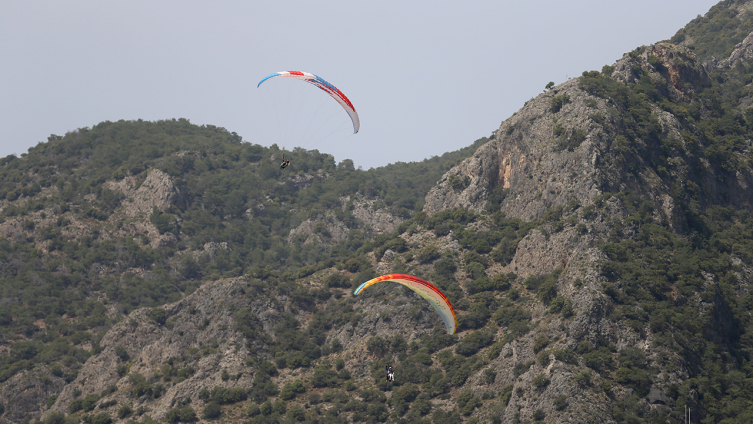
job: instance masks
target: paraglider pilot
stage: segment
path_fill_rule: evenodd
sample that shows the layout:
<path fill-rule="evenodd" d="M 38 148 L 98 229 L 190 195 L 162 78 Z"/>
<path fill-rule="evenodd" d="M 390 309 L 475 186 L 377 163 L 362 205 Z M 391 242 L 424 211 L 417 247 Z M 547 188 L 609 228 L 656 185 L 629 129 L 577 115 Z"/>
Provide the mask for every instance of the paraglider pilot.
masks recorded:
<path fill-rule="evenodd" d="M 284 154 L 283 152 L 282 158 L 283 160 L 280 166 L 281 169 L 284 169 L 289 166 L 291 161 L 289 160 L 285 160 Z"/>
<path fill-rule="evenodd" d="M 394 372 L 391 366 L 387 366 L 386 368 L 387 376 L 387 380 L 390 381 L 394 381 Z"/>

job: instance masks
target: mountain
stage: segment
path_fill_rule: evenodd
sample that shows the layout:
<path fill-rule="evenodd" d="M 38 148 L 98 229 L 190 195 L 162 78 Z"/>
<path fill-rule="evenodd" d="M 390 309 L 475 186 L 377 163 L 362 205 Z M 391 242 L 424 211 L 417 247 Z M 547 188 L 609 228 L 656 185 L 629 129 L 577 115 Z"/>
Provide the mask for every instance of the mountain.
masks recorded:
<path fill-rule="evenodd" d="M 107 122 L 60 136 L 54 135 L 19 158 L 11 156 L 2 159 L 0 240 L 3 268 L 0 275 L 3 354 L 0 358 L 2 419 L 17 423 L 53 406 L 56 398 L 75 385 L 83 364 L 96 359 L 106 345 L 108 331 L 144 307 L 153 308 L 183 299 L 207 282 L 258 274 L 267 282 L 273 276 L 309 304 L 308 291 L 295 289 L 295 280 L 360 257 L 355 251 L 374 240 L 393 240 L 392 231 L 421 208 L 427 191 L 444 173 L 488 140 L 484 137 L 465 149 L 413 164 L 397 163 L 376 170 L 360 171 L 348 159 L 336 165 L 331 155 L 299 149 L 286 153 L 295 160 L 295 171 L 278 169 L 280 150 L 246 143 L 224 128 L 191 125 L 186 119 L 155 122 Z M 131 350 L 132 342 L 123 342 Z"/>
<path fill-rule="evenodd" d="M 364 171 L 314 150 L 285 152 L 294 162 L 285 172 L 277 167 L 282 151 L 248 143 L 223 128 L 191 125 L 187 120 L 108 122 L 48 139 L 21 157 L 4 157 L 0 171 L 0 318 L 2 422 L 280 422 L 511 423 L 534 422 L 683 422 L 688 410 L 692 422 L 751 422 L 753 332 L 751 280 L 753 273 L 752 159 L 753 1 L 723 1 L 668 40 L 631 51 L 613 64 L 547 88 L 501 124 L 493 134 L 460 151 L 423 161 Z M 353 297 L 353 288 L 376 275 L 405 272 L 433 281 L 453 303 L 458 316 L 458 333 L 450 336 L 427 302 L 402 286 L 380 283 Z M 386 381 L 384 367 L 395 367 L 396 382 Z"/>

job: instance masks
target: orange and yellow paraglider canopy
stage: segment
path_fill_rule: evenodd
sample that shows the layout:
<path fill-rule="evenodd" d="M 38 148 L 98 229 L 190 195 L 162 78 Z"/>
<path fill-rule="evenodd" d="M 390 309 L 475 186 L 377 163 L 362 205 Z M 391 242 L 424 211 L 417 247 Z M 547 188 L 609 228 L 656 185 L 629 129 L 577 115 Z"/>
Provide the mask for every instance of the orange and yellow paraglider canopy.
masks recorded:
<path fill-rule="evenodd" d="M 385 281 L 391 281 L 399 283 L 409 288 L 428 301 L 441 317 L 446 327 L 448 334 L 454 334 L 457 328 L 457 318 L 453 307 L 445 295 L 435 286 L 429 282 L 414 276 L 403 274 L 388 274 L 370 280 L 362 284 L 355 290 L 354 295 L 358 295 L 364 289 L 374 284 Z"/>

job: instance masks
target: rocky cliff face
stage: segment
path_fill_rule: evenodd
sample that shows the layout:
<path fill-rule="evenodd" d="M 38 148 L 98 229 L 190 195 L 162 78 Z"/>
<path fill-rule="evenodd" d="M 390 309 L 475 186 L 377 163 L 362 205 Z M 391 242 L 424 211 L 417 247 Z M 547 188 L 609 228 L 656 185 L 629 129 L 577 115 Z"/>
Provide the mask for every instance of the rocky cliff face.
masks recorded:
<path fill-rule="evenodd" d="M 628 190 L 664 204 L 663 212 L 672 223 L 681 219 L 673 210 L 670 194 L 672 181 L 682 184 L 694 173 L 705 175 L 700 187 L 707 196 L 702 200 L 705 204 L 719 203 L 722 198 L 736 206 L 750 205 L 753 176 L 748 168 L 739 169 L 734 176 L 723 176 L 714 171 L 707 160 L 690 168 L 683 132 L 696 132 L 695 128 L 655 104 L 651 106 L 662 136 L 678 144 L 672 151 L 673 161 L 668 178 L 663 178 L 645 164 L 637 175 L 627 171 L 618 142 L 623 130 L 615 114 L 620 113 L 604 99 L 588 93 L 579 83 L 579 79 L 572 79 L 531 100 L 519 111 L 502 123 L 494 140 L 481 148 L 470 158 L 446 174 L 427 196 L 424 210 L 431 214 L 448 208 L 463 207 L 482 212 L 494 190 L 503 190 L 504 199 L 499 209 L 509 216 L 529 220 L 539 219 L 548 209 L 565 206 L 573 200 L 583 205 L 590 203 L 594 197 L 605 192 L 619 192 Z M 670 44 L 659 44 L 640 49 L 638 54 L 627 54 L 608 71 L 610 76 L 627 84 L 634 84 L 643 76 L 667 84 L 670 97 L 680 102 L 710 84 L 708 75 L 689 50 Z M 742 46 L 732 54 L 736 57 L 746 48 Z"/>
<path fill-rule="evenodd" d="M 356 222 L 351 222 L 352 229 L 331 210 L 323 215 L 308 219 L 291 230 L 287 238 L 289 242 L 299 239 L 305 243 L 314 243 L 322 245 L 330 245 L 347 240 L 349 231 L 360 225 L 367 233 L 376 235 L 390 233 L 394 231 L 403 220 L 385 208 L 379 208 L 375 199 L 367 199 L 360 197 L 352 200 L 348 197 L 340 199 L 343 204 L 341 211 L 349 213 Z"/>
<path fill-rule="evenodd" d="M 599 148 L 603 143 L 597 135 L 601 131 L 588 116 L 590 110 L 583 102 L 592 97 L 578 88 L 578 79 L 571 79 L 547 93 L 537 96 L 501 125 L 494 140 L 478 149 L 474 155 L 446 174 L 427 196 L 424 210 L 431 214 L 450 208 L 463 207 L 479 211 L 484 210 L 488 198 L 494 189 L 503 189 L 507 190 L 502 210 L 510 216 L 528 220 L 539 219 L 549 208 L 567 205 L 574 198 L 584 203 L 600 193 L 596 166 Z M 557 123 L 573 131 L 583 131 L 584 140 L 574 151 L 555 152 L 556 137 L 552 134 Z M 569 96 L 569 100 L 555 114 L 551 110 L 551 101 L 558 96 Z"/>
<path fill-rule="evenodd" d="M 529 221 L 538 220 L 557 208 L 562 208 L 561 222 L 571 222 L 559 230 L 546 225 L 522 238 L 509 264 L 498 269 L 525 277 L 549 273 L 558 268 L 563 269 L 557 280 L 557 291 L 572 301 L 577 314 L 573 320 L 547 319 L 542 309 L 533 308 L 533 321 L 539 320 L 538 336 L 531 334 L 505 346 L 501 356 L 488 365 L 497 372 L 494 391 L 512 384 L 515 394 L 510 402 L 518 408 L 507 407 L 501 413 L 493 402 L 481 408 L 490 415 L 499 414 L 503 423 L 510 423 L 532 418 L 535 409 L 552 403 L 556 396 L 565 395 L 574 407 L 562 413 L 553 408 L 544 409 L 549 422 L 576 422 L 613 421 L 609 416 L 613 401 L 632 394 L 623 388 L 608 390 L 608 397 L 600 396 L 576 381 L 576 375 L 585 370 L 554 357 L 544 368 L 536 364 L 517 378 L 513 377 L 514 364 L 535 362 L 535 336 L 558 342 L 550 347 L 577 350 L 577 345 L 584 341 L 594 344 L 607 340 L 619 349 L 638 346 L 657 368 L 661 357 L 676 354 L 654 346 L 650 335 L 607 319 L 613 304 L 602 290 L 600 267 L 606 256 L 596 246 L 614 238 L 615 225 L 625 224 L 630 213 L 623 203 L 613 198 L 596 214 L 573 211 L 580 206 L 590 207 L 606 193 L 631 192 L 658 205 L 653 218 L 666 222 L 681 234 L 687 227 L 686 218 L 678 208 L 673 190 L 692 186 L 691 178 L 700 176 L 697 190 L 704 195 L 698 200 L 702 205 L 724 204 L 748 209 L 752 198 L 753 174 L 748 166 L 731 174 L 715 170 L 706 158 L 694 163 L 688 156 L 690 135 L 699 130 L 686 120 L 654 104 L 649 105 L 662 138 L 673 142 L 669 170 L 662 174 L 644 161 L 636 173 L 627 166 L 619 144 L 626 133 L 613 103 L 587 91 L 578 79 L 572 79 L 532 99 L 499 127 L 495 138 L 462 163 L 448 172 L 427 196 L 424 211 L 431 215 L 452 208 L 467 208 L 482 213 L 501 211 L 508 217 Z M 707 72 L 689 49 L 662 42 L 627 54 L 611 67 L 605 67 L 603 73 L 625 84 L 636 84 L 645 77 L 664 85 L 673 101 L 683 103 L 712 84 Z M 654 382 L 650 395 L 641 401 L 645 411 L 669 411 L 668 388 L 687 379 L 692 365 L 686 364 L 684 368 L 669 371 L 664 368 Z M 551 382 L 543 392 L 532 397 L 517 397 L 533 386 L 532 377 L 546 375 Z M 747 60 L 750 35 L 723 63 L 730 64 Z M 470 386 L 474 392 L 483 392 L 484 383 L 476 379 Z M 634 235 L 626 232 L 621 237 L 630 238 Z M 693 413 L 700 415 L 697 402 Z M 744 109 L 748 104 L 741 100 L 740 107 Z M 650 142 L 637 138 L 637 144 Z"/>
<path fill-rule="evenodd" d="M 753 35 L 748 35 L 742 42 L 736 45 L 735 49 L 732 53 L 721 65 L 724 66 L 734 67 L 741 63 L 743 63 L 753 58 Z"/>

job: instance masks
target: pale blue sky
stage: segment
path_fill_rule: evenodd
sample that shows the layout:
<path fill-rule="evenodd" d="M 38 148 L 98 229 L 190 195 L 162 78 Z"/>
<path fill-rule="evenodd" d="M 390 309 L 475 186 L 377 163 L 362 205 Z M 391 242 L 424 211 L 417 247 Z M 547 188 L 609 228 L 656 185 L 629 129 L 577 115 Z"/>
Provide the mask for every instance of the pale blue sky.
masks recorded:
<path fill-rule="evenodd" d="M 600 69 L 636 47 L 666 39 L 699 14 L 705 14 L 716 0 L 681 0 L 461 1 L 190 1 L 27 1 L 5 1 L 0 4 L 0 156 L 22 153 L 54 133 L 60 135 L 107 120 L 188 118 L 192 123 L 222 126 L 255 144 L 271 144 L 257 82 L 270 73 L 283 70 L 301 70 L 319 74 L 347 94 L 361 117 L 361 133 L 325 143 L 285 143 L 286 148 L 303 147 L 333 154 L 338 162 L 349 157 L 365 169 L 398 161 L 416 161 L 466 146 L 476 139 L 488 135 L 550 81 L 560 83 L 587 70 Z"/>

